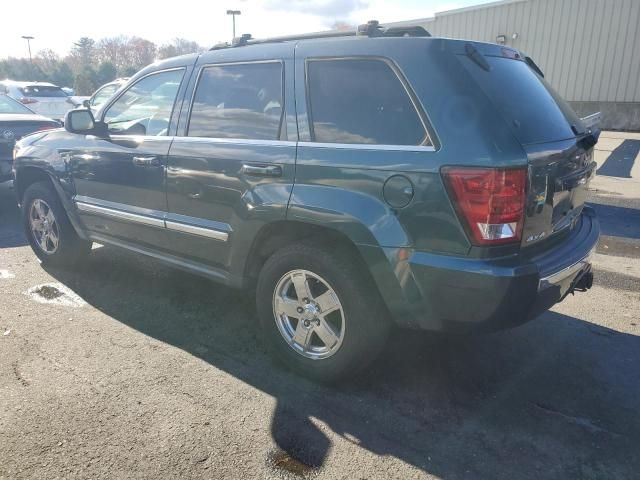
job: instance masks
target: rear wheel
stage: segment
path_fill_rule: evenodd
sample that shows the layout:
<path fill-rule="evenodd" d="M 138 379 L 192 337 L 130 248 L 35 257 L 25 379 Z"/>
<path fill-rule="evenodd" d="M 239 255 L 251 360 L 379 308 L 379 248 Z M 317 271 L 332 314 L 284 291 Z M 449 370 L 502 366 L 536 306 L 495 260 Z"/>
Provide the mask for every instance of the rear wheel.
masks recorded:
<path fill-rule="evenodd" d="M 43 263 L 62 266 L 75 265 L 87 255 L 91 248 L 91 243 L 80 238 L 69 221 L 65 211 L 56 193 L 48 182 L 38 182 L 29 186 L 24 193 L 22 204 L 22 217 L 25 233 L 34 252 Z"/>
<path fill-rule="evenodd" d="M 315 380 L 326 382 L 336 381 L 356 374 L 369 364 L 379 353 L 388 335 L 390 325 L 377 289 L 360 264 L 344 251 L 330 249 L 311 243 L 300 243 L 280 250 L 267 260 L 259 276 L 257 291 L 257 306 L 262 328 L 272 350 L 292 369 Z"/>

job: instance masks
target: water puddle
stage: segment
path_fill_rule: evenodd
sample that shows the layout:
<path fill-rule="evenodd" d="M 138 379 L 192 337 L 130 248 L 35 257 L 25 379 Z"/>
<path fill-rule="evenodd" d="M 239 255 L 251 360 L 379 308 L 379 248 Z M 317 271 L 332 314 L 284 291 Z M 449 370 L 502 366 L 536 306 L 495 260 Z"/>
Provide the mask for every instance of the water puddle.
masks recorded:
<path fill-rule="evenodd" d="M 55 287 L 44 285 L 35 290 L 34 293 L 38 295 L 46 300 L 52 300 L 61 297 L 65 294 L 59 290 Z"/>
<path fill-rule="evenodd" d="M 277 470 L 288 472 L 298 477 L 305 478 L 309 478 L 309 476 L 317 471 L 317 469 L 304 463 L 301 461 L 292 457 L 285 451 L 278 449 L 273 451 L 269 455 L 269 464 Z"/>
<path fill-rule="evenodd" d="M 86 302 L 74 292 L 67 287 L 59 283 L 51 283 L 34 286 L 24 293 L 33 300 L 39 303 L 56 305 L 76 308 L 84 306 Z"/>

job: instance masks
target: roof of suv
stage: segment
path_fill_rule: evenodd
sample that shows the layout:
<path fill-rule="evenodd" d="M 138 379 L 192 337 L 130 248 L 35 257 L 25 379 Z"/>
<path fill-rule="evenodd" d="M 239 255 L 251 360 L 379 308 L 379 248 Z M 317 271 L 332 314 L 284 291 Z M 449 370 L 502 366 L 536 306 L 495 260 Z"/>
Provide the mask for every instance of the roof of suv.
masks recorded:
<path fill-rule="evenodd" d="M 355 30 L 318 32 L 298 35 L 284 36 L 261 39 L 254 39 L 248 34 L 235 38 L 231 44 L 227 43 L 215 45 L 208 52 L 183 55 L 162 60 L 148 66 L 136 74 L 134 79 L 140 78 L 154 71 L 165 69 L 178 68 L 194 64 L 199 58 L 204 56 L 207 60 L 219 57 L 217 53 L 221 54 L 226 62 L 236 57 L 233 52 L 238 52 L 237 57 L 241 59 L 251 56 L 244 48 L 252 46 L 261 50 L 257 55 L 264 55 L 262 48 L 266 48 L 270 45 L 274 47 L 302 43 L 306 45 L 313 44 L 320 45 L 330 43 L 334 49 L 340 49 L 340 45 L 365 42 L 370 38 L 373 49 L 380 49 L 380 41 L 398 46 L 397 42 L 404 43 L 403 40 L 424 41 L 436 40 L 448 42 L 450 52 L 469 55 L 477 51 L 483 54 L 502 56 L 509 54 L 524 60 L 524 56 L 513 48 L 490 43 L 467 40 L 438 37 L 432 37 L 430 33 L 420 26 L 408 26 L 384 28 L 376 21 L 371 21 L 366 24 L 360 26 Z"/>
<path fill-rule="evenodd" d="M 357 41 L 367 37 L 372 38 L 424 37 L 431 37 L 430 33 L 420 26 L 409 26 L 384 28 L 376 21 L 372 21 L 360 26 L 355 30 L 336 31 L 336 30 L 296 35 L 275 37 L 262 39 L 253 39 L 249 33 L 236 38 L 232 43 L 224 43 L 218 44 L 211 48 L 209 52 L 252 46 L 272 44 L 284 44 L 291 43 L 329 40 L 344 41 Z M 138 78 L 152 71 L 182 66 L 194 63 L 200 57 L 208 52 L 188 54 L 161 60 L 143 69 L 134 76 Z"/>

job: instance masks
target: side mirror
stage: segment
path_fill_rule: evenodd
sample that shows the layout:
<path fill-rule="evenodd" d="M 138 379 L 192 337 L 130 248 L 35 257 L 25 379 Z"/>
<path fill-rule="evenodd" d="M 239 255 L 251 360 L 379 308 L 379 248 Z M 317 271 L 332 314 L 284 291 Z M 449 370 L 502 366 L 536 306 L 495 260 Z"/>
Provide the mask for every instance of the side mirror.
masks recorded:
<path fill-rule="evenodd" d="M 85 99 L 84 101 L 83 99 L 82 106 L 87 109 L 91 107 L 89 99 Z"/>
<path fill-rule="evenodd" d="M 91 111 L 87 109 L 73 109 L 66 113 L 64 124 L 66 130 L 72 133 L 85 134 L 94 134 L 96 129 L 96 123 Z"/>

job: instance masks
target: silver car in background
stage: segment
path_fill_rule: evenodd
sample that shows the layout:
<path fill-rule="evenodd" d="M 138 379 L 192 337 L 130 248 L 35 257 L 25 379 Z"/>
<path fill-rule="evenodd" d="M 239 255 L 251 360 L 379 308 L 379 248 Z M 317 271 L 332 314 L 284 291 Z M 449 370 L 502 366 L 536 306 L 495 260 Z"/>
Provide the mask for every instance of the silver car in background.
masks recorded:
<path fill-rule="evenodd" d="M 21 82 L 8 80 L 0 81 L 0 93 L 4 93 L 23 104 L 28 106 L 31 110 L 41 115 L 58 120 L 64 120 L 66 112 L 76 106 L 72 99 L 59 87 L 53 84 L 44 82 Z"/>
<path fill-rule="evenodd" d="M 95 115 L 98 109 L 116 93 L 122 86 L 126 84 L 130 77 L 122 77 L 114 80 L 99 87 L 89 99 L 83 102 L 83 106 L 91 109 Z"/>

